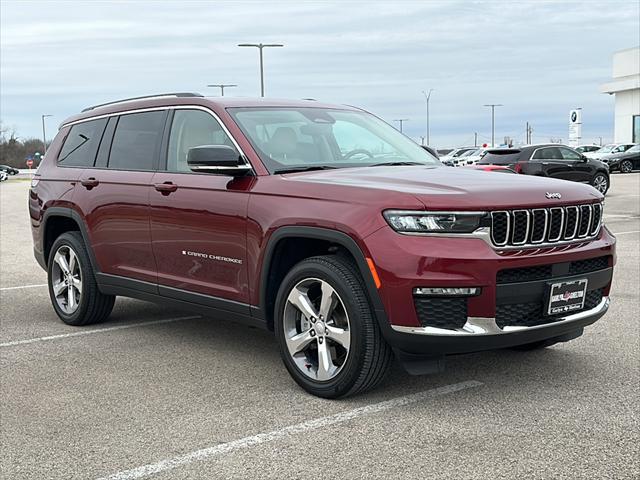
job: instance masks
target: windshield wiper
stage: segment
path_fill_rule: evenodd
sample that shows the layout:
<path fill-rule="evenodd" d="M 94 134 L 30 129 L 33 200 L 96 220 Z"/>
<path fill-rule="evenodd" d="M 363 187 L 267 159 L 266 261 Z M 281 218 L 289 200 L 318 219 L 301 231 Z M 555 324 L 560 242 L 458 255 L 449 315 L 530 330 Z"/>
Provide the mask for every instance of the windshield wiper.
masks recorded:
<path fill-rule="evenodd" d="M 317 166 L 294 167 L 274 170 L 274 174 L 283 174 L 288 173 L 305 172 L 309 171 L 324 170 L 335 169 L 338 167 L 323 165 L 315 165 Z"/>
<path fill-rule="evenodd" d="M 370 167 L 385 166 L 402 166 L 421 165 L 427 165 L 421 162 L 403 161 L 396 161 L 394 162 L 385 162 L 369 165 Z"/>

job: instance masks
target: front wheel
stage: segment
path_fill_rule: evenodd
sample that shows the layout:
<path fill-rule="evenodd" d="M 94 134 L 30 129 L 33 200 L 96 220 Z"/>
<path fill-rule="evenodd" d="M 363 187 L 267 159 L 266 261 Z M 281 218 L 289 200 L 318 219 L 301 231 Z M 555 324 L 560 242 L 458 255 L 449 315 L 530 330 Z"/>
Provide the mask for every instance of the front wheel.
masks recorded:
<path fill-rule="evenodd" d="M 598 191 L 604 195 L 608 191 L 609 187 L 609 180 L 608 176 L 602 173 L 597 173 L 594 177 L 592 181 L 592 186 L 598 190 Z"/>
<path fill-rule="evenodd" d="M 621 173 L 631 173 L 633 169 L 633 165 L 631 160 L 625 160 L 620 163 L 619 169 L 620 168 Z"/>
<path fill-rule="evenodd" d="M 383 338 L 375 319 L 360 275 L 350 262 L 334 256 L 321 256 L 303 260 L 291 269 L 281 284 L 276 301 L 274 325 L 281 355 L 287 369 L 295 381 L 310 394 L 326 398 L 337 398 L 363 392 L 376 386 L 384 377 L 389 368 L 392 358 L 391 350 Z"/>

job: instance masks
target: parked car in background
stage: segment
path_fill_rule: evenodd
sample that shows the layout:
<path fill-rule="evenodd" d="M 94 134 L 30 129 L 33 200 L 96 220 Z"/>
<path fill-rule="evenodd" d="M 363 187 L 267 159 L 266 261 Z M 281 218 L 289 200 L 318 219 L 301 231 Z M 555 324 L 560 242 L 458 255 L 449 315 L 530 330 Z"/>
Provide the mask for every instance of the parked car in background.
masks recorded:
<path fill-rule="evenodd" d="M 457 164 L 457 158 L 469 151 L 475 150 L 479 147 L 461 147 L 453 150 L 446 155 L 440 157 L 441 162 L 449 166 L 453 166 Z"/>
<path fill-rule="evenodd" d="M 523 174 L 556 178 L 590 184 L 603 194 L 607 192 L 610 186 L 609 169 L 607 165 L 601 161 L 589 158 L 569 147 L 557 144 L 543 144 L 539 145 L 529 145 L 518 148 L 489 149 L 479 164 L 488 164 L 503 165 L 513 169 L 518 173 Z"/>
<path fill-rule="evenodd" d="M 458 166 L 474 165 L 478 163 L 482 158 L 485 154 L 487 150 L 484 148 L 479 148 L 481 149 L 474 150 L 467 152 L 459 158 Z"/>
<path fill-rule="evenodd" d="M 595 151 L 585 153 L 584 155 L 589 158 L 599 159 L 607 155 L 611 155 L 624 152 L 634 146 L 636 144 L 630 143 L 611 143 L 613 144 L 608 144 Z"/>
<path fill-rule="evenodd" d="M 7 175 L 15 175 L 19 173 L 19 170 L 13 167 L 6 165 L 0 165 L 0 171 L 4 171 Z"/>
<path fill-rule="evenodd" d="M 635 145 L 624 152 L 605 156 L 600 160 L 608 165 L 610 171 L 619 171 L 623 173 L 630 173 L 634 170 L 640 169 L 640 145 Z"/>
<path fill-rule="evenodd" d="M 601 145 L 597 145 L 591 144 L 593 145 L 581 145 L 574 148 L 574 149 L 580 153 L 584 154 L 588 152 L 593 152 L 598 150 L 603 147 Z"/>

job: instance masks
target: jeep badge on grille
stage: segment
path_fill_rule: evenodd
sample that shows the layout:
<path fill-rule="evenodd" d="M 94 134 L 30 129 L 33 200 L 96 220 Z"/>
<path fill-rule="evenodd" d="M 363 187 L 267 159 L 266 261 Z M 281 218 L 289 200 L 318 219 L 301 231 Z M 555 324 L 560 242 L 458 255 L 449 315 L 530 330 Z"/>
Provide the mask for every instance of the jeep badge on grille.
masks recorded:
<path fill-rule="evenodd" d="M 561 199 L 562 195 L 558 192 L 546 192 L 545 196 L 546 196 L 547 199 Z"/>

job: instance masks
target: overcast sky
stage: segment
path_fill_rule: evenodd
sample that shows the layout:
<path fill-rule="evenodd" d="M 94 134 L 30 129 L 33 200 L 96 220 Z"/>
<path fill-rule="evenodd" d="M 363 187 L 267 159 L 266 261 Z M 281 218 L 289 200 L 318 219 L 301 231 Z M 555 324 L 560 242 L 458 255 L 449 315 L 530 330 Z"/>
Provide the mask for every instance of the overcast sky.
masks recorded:
<path fill-rule="evenodd" d="M 599 93 L 599 86 L 610 79 L 613 52 L 640 44 L 640 9 L 638 0 L 557 2 L 528 1 L 492 2 L 451 1 L 319 2 L 197 2 L 177 1 L 101 2 L 34 2 L 1 0 L 1 92 L 0 117 L 4 125 L 13 126 L 20 137 L 41 136 L 40 114 L 54 114 L 47 124 L 50 138 L 61 120 L 89 105 L 119 98 L 169 91 L 192 91 L 218 96 L 218 90 L 205 88 L 208 83 L 238 83 L 228 94 L 243 96 L 259 96 L 258 50 L 236 47 L 241 42 L 284 42 L 285 48 L 265 50 L 266 95 L 272 97 L 309 98 L 364 107 L 389 121 L 406 117 L 405 132 L 416 139 L 425 132 L 425 103 L 421 91 L 434 88 L 431 101 L 431 144 L 441 147 L 472 143 L 476 131 L 481 142 L 491 139 L 490 111 L 482 104 L 504 103 L 496 112 L 496 138 L 524 139 L 525 121 L 533 123 L 533 141 L 548 141 L 551 136 L 567 139 L 569 109 L 583 107 L 583 139 L 590 142 L 601 136 L 606 141 L 613 137 L 613 97 Z"/>

